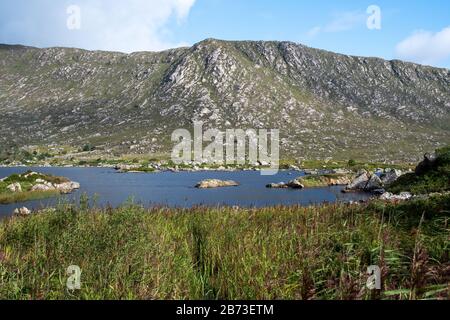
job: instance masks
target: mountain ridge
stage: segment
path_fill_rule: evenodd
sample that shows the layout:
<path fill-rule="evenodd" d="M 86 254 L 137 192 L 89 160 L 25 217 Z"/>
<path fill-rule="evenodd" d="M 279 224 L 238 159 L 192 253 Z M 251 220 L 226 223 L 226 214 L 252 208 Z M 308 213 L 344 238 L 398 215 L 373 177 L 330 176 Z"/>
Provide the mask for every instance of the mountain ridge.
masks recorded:
<path fill-rule="evenodd" d="M 232 42 L 237 43 L 241 42 L 246 43 L 287 43 L 311 49 L 330 53 L 346 57 L 362 58 L 365 59 L 381 60 L 389 62 L 400 62 L 422 67 L 428 67 L 436 69 L 442 69 L 450 71 L 450 68 L 429 65 L 398 59 L 387 59 L 376 56 L 370 56 L 347 54 L 319 48 L 311 47 L 298 42 L 286 40 L 226 40 L 215 38 L 207 38 L 198 42 L 197 42 L 190 46 L 189 45 L 164 49 L 155 51 L 149 50 L 144 50 L 129 52 L 102 50 L 60 46 L 40 47 L 28 45 L 0 43 L 0 49 L 4 49 L 9 47 L 14 48 L 45 50 L 48 49 L 72 49 L 97 53 L 113 53 L 127 55 L 132 55 L 142 53 L 163 53 L 169 51 L 180 49 L 188 49 L 205 42 L 215 41 L 224 42 Z"/>
<path fill-rule="evenodd" d="M 229 128 L 281 128 L 281 156 L 293 158 L 352 158 L 414 160 L 422 153 L 450 143 L 450 70 L 395 60 L 389 61 L 374 57 L 356 57 L 313 48 L 287 41 L 231 41 L 207 39 L 192 46 L 153 52 L 122 53 L 57 47 L 42 49 L 31 47 L 0 45 L 0 104 L 1 120 L 0 140 L 3 149 L 28 147 L 43 144 L 79 146 L 87 143 L 104 148 L 105 154 L 142 153 L 168 153 L 171 147 L 170 134 L 176 128 L 191 129 L 193 120 L 203 120 L 206 127 Z"/>

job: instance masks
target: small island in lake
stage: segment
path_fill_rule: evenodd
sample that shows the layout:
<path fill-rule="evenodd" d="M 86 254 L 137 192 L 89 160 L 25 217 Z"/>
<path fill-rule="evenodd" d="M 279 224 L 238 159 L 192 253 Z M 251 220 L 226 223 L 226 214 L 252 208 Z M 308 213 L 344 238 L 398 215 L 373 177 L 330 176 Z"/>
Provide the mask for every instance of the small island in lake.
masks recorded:
<path fill-rule="evenodd" d="M 52 197 L 61 194 L 66 194 L 80 188 L 80 184 L 63 177 L 48 175 L 31 171 L 27 171 L 26 173 L 20 174 L 14 174 L 0 180 L 0 204 L 6 204 L 32 200 L 42 199 Z"/>

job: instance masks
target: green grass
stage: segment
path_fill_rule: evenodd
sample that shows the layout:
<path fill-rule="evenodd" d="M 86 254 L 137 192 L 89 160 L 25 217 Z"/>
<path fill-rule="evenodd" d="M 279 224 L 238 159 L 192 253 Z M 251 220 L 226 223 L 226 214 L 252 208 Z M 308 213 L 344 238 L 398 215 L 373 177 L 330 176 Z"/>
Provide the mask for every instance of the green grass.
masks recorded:
<path fill-rule="evenodd" d="M 377 299 L 400 299 L 449 298 L 449 238 L 450 196 L 428 199 L 398 205 L 375 202 L 365 205 L 334 205 L 318 207 L 283 207 L 256 209 L 209 208 L 177 209 L 156 208 L 148 210 L 129 204 L 117 209 L 89 209 L 84 200 L 79 208 L 67 205 L 25 218 L 14 217 L 0 222 L 0 299 Z M 383 276 L 383 291 L 371 292 L 365 288 L 368 265 L 380 265 Z M 66 268 L 72 264 L 81 267 L 81 290 L 72 292 L 66 290 Z"/>
<path fill-rule="evenodd" d="M 54 190 L 49 190 L 51 191 L 28 191 L 17 193 L 0 193 L 0 204 L 7 204 L 27 201 L 44 199 L 52 197 L 54 197 L 60 194 L 58 191 Z"/>
<path fill-rule="evenodd" d="M 424 172 L 419 174 L 413 173 L 409 173 L 402 176 L 389 187 L 388 191 L 395 193 L 406 191 L 412 192 L 414 194 L 425 194 L 433 192 L 442 192 L 450 190 L 450 147 L 436 150 L 437 160 L 429 169 Z"/>

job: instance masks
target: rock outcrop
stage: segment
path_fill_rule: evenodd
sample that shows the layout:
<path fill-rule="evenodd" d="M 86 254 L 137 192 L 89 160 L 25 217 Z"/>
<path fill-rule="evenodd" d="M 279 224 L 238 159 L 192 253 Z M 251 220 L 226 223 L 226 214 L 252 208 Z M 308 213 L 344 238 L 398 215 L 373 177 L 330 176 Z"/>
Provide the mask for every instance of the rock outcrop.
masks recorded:
<path fill-rule="evenodd" d="M 22 188 L 20 183 L 16 182 L 18 183 L 14 183 L 7 186 L 7 189 L 12 192 L 22 192 Z"/>
<path fill-rule="evenodd" d="M 388 186 L 397 180 L 402 174 L 403 173 L 399 170 L 393 169 L 391 170 L 390 170 L 381 174 L 381 181 L 384 187 Z"/>
<path fill-rule="evenodd" d="M 266 188 L 281 189 L 288 189 L 286 188 L 295 189 L 303 189 L 304 187 L 304 185 L 302 184 L 300 179 L 295 179 L 293 180 L 292 180 L 287 183 L 281 182 L 277 183 L 273 183 L 266 185 Z"/>
<path fill-rule="evenodd" d="M 231 180 L 224 180 L 212 179 L 209 179 L 201 181 L 194 187 L 201 189 L 217 188 L 224 187 L 233 187 L 238 186 L 240 185 L 236 182 Z"/>
<path fill-rule="evenodd" d="M 75 190 L 80 188 L 80 184 L 76 182 L 70 181 L 71 182 L 67 182 L 59 184 L 54 184 L 55 189 L 61 193 L 66 194 L 70 193 Z"/>
<path fill-rule="evenodd" d="M 397 180 L 403 173 L 399 170 L 388 169 L 384 170 L 378 169 L 375 173 L 371 174 L 365 170 L 362 170 L 352 182 L 348 184 L 344 191 L 345 192 L 360 191 L 371 192 L 377 194 L 382 194 L 386 191 L 384 189 Z"/>
<path fill-rule="evenodd" d="M 293 189 L 303 189 L 304 187 L 304 185 L 302 184 L 300 179 L 296 179 L 292 180 L 287 183 L 287 187 Z"/>
<path fill-rule="evenodd" d="M 411 199 L 413 196 L 411 193 L 407 192 L 403 192 L 398 195 L 392 194 L 394 193 L 387 192 L 380 196 L 381 201 L 382 200 L 391 201 L 403 201 Z"/>
<path fill-rule="evenodd" d="M 375 174 L 373 174 L 367 182 L 363 190 L 369 192 L 379 189 L 383 188 L 383 184 L 380 178 Z"/>
<path fill-rule="evenodd" d="M 71 193 L 73 191 L 80 188 L 80 184 L 76 182 L 70 181 L 58 184 L 53 184 L 49 182 L 45 182 L 37 184 L 32 187 L 31 191 L 50 191 L 54 190 L 59 192 L 65 194 Z"/>
<path fill-rule="evenodd" d="M 351 183 L 347 185 L 346 189 L 347 191 L 358 190 L 364 190 L 367 184 L 370 179 L 370 175 L 369 174 L 366 170 L 362 170 L 357 176 Z"/>
<path fill-rule="evenodd" d="M 21 216 L 28 216 L 32 213 L 31 212 L 28 208 L 24 207 L 20 207 L 22 208 L 16 208 L 13 212 L 14 215 Z"/>
<path fill-rule="evenodd" d="M 280 183 L 271 183 L 266 185 L 266 188 L 277 189 L 286 189 L 288 188 L 287 184 L 283 182 L 278 182 Z"/>
<path fill-rule="evenodd" d="M 51 184 L 35 184 L 31 189 L 31 191 L 36 192 L 43 192 L 48 191 L 55 190 L 55 187 Z"/>

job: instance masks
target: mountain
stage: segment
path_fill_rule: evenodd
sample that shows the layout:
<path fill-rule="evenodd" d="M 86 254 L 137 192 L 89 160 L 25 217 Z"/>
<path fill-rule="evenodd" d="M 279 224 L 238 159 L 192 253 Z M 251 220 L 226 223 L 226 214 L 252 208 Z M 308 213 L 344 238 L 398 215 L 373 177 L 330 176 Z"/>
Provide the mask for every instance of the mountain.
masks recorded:
<path fill-rule="evenodd" d="M 168 153 L 173 145 L 170 141 L 172 131 L 177 128 L 192 128 L 192 120 L 204 120 L 205 127 L 254 129 L 263 128 L 279 128 L 282 139 L 280 149 L 284 158 L 321 158 L 387 160 L 414 160 L 423 153 L 450 143 L 450 70 L 436 68 L 403 62 L 343 55 L 311 48 L 290 42 L 228 41 L 209 39 L 189 47 L 157 52 L 141 52 L 129 54 L 65 48 L 53 48 L 43 49 L 21 46 L 0 45 L 0 149 L 44 145 L 80 147 L 88 143 L 107 153 Z"/>

